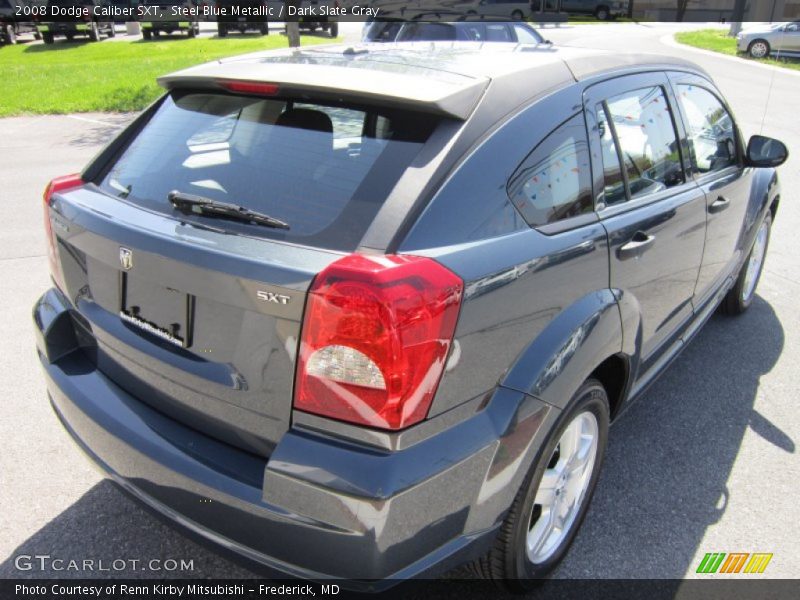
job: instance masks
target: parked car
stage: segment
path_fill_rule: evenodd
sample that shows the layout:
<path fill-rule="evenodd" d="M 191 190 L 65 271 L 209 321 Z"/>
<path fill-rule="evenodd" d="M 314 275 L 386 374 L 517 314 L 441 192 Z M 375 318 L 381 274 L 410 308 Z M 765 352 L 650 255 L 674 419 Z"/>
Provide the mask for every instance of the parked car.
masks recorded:
<path fill-rule="evenodd" d="M 300 7 L 304 12 L 298 19 L 300 29 L 313 33 L 318 30 L 329 33 L 327 34 L 333 38 L 338 36 L 338 22 L 336 16 L 332 16 L 340 6 L 339 0 L 301 0 Z M 284 0 L 268 0 L 269 4 L 273 9 L 272 14 L 285 14 L 280 11 L 286 10 Z"/>
<path fill-rule="evenodd" d="M 626 16 L 628 9 L 628 0 L 561 0 L 561 11 L 567 13 L 592 15 L 601 20 L 606 20 L 613 19 L 619 16 Z"/>
<path fill-rule="evenodd" d="M 737 34 L 736 39 L 738 52 L 745 52 L 755 59 L 766 58 L 771 55 L 779 53 L 784 56 L 800 57 L 800 21 L 793 22 L 764 25 L 746 29 Z"/>
<path fill-rule="evenodd" d="M 520 21 L 529 17 L 531 13 L 531 5 L 530 0 L 472 0 L 468 2 L 454 3 L 452 6 L 460 9 L 468 15 L 476 15 L 507 18 L 516 21 Z"/>
<path fill-rule="evenodd" d="M 199 34 L 199 15 L 190 11 L 198 5 L 192 0 L 141 0 L 140 4 L 144 7 L 149 7 L 155 11 L 142 13 L 140 24 L 143 39 L 149 40 L 162 34 L 185 33 L 188 37 L 193 38 Z M 187 11 L 178 15 L 174 15 L 176 8 L 183 9 Z"/>
<path fill-rule="evenodd" d="M 18 35 L 29 34 L 33 34 L 38 39 L 39 35 L 34 20 L 35 16 L 31 11 L 32 3 L 27 0 L 0 0 L 0 45 L 7 44 L 16 44 Z"/>
<path fill-rule="evenodd" d="M 755 296 L 781 194 L 775 169 L 788 155 L 783 143 L 758 135 L 745 142 L 724 97 L 704 70 L 679 58 L 565 48 L 425 42 L 419 44 L 336 46 L 267 52 L 217 61 L 159 78 L 166 92 L 78 174 L 52 180 L 43 199 L 53 285 L 33 307 L 37 346 L 52 407 L 80 448 L 127 493 L 187 529 L 271 569 L 314 579 L 336 577 L 373 590 L 477 556 L 476 570 L 506 587 L 525 588 L 561 561 L 583 520 L 602 465 L 610 424 L 673 360 L 717 309 L 732 315 L 747 311 Z"/>
<path fill-rule="evenodd" d="M 219 37 L 225 37 L 231 31 L 238 31 L 243 34 L 247 31 L 256 31 L 263 35 L 269 35 L 268 14 L 268 5 L 266 0 L 219 0 L 217 6 L 226 8 L 226 15 L 217 15 L 217 27 Z M 249 12 L 250 14 L 242 15 L 238 13 L 234 14 L 234 6 L 239 11 Z"/>
<path fill-rule="evenodd" d="M 99 41 L 102 34 L 110 38 L 115 36 L 115 32 L 113 19 L 97 12 L 94 8 L 103 6 L 102 0 L 47 0 L 47 17 L 40 18 L 37 22 L 37 30 L 45 44 L 53 44 L 57 36 L 64 36 L 69 42 L 76 37 L 86 36 L 90 42 Z M 54 9 L 65 11 L 57 20 L 51 21 Z M 79 16 L 72 15 L 70 10 L 76 8 L 82 9 Z"/>
<path fill-rule="evenodd" d="M 532 27 L 526 23 L 494 21 L 480 21 L 439 22 L 373 21 L 364 28 L 363 41 L 370 42 L 433 41 L 464 41 L 505 42 L 531 44 L 547 43 L 543 37 Z"/>
<path fill-rule="evenodd" d="M 311 18 L 302 18 L 299 24 L 301 29 L 313 33 L 318 29 L 327 32 L 331 38 L 337 37 L 339 29 L 336 17 L 321 15 L 323 8 L 329 11 L 333 8 L 339 7 L 339 0 L 302 0 L 301 5 L 304 8 L 314 8 L 320 16 Z"/>
<path fill-rule="evenodd" d="M 117 24 L 122 25 L 129 21 L 133 20 L 136 15 L 137 8 L 140 3 L 139 0 L 104 0 L 104 5 L 112 9 L 116 10 L 116 12 L 113 16 L 114 23 Z M 133 15 L 133 17 L 127 15 L 129 14 Z"/>

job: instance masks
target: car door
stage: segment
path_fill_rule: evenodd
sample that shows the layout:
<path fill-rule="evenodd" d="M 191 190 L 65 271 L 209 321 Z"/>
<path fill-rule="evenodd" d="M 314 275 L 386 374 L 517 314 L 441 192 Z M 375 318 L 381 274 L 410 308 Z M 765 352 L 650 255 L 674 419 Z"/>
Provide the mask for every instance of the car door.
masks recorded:
<path fill-rule="evenodd" d="M 676 118 L 672 106 L 672 93 L 665 73 L 646 73 L 615 78 L 588 88 L 584 94 L 585 108 L 591 139 L 595 203 L 609 240 L 610 264 L 610 287 L 616 291 L 620 300 L 638 306 L 640 321 L 637 335 L 641 360 L 640 373 L 646 371 L 669 345 L 676 331 L 693 313 L 692 300 L 702 257 L 706 223 L 704 194 L 687 175 L 683 159 L 681 124 Z"/>
<path fill-rule="evenodd" d="M 686 130 L 691 174 L 705 195 L 707 222 L 706 243 L 696 289 L 696 306 L 701 305 L 732 273 L 741 258 L 740 238 L 743 228 L 751 187 L 752 170 L 743 166 L 743 147 L 738 129 L 731 113 L 720 94 L 707 79 L 688 73 L 672 73 L 670 78 L 679 111 Z"/>
<path fill-rule="evenodd" d="M 800 53 L 800 22 L 793 22 L 785 25 L 781 39 L 780 49 L 783 51 L 795 53 Z"/>

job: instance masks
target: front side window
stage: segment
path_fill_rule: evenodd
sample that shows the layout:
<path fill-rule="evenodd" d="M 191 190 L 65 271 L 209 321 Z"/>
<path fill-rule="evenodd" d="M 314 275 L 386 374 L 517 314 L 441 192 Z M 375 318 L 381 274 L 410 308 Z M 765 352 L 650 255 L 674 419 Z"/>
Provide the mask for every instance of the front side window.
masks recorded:
<path fill-rule="evenodd" d="M 508 192 L 513 203 L 531 226 L 539 226 L 593 211 L 588 146 L 583 115 L 579 113 L 561 125 L 536 147 L 509 181 Z"/>
<path fill-rule="evenodd" d="M 701 174 L 722 170 L 737 163 L 735 127 L 732 118 L 718 98 L 706 89 L 692 85 L 677 85 L 679 101 L 684 112 L 690 145 L 690 150 L 693 155 L 696 169 Z"/>
<path fill-rule="evenodd" d="M 601 105 L 607 119 L 604 125 L 606 131 L 600 132 L 607 137 L 604 149 L 604 170 L 607 175 L 612 172 L 612 179 L 605 182 L 606 191 L 618 189 L 619 182 L 615 179 L 614 168 L 620 164 L 627 180 L 627 199 L 633 199 L 664 190 L 684 182 L 679 145 L 669 105 L 661 87 L 657 86 L 629 92 L 609 99 Z M 619 153 L 617 161 L 612 157 L 607 139 L 609 129 L 616 140 Z M 619 191 L 614 191 L 611 195 L 611 201 L 619 201 Z"/>

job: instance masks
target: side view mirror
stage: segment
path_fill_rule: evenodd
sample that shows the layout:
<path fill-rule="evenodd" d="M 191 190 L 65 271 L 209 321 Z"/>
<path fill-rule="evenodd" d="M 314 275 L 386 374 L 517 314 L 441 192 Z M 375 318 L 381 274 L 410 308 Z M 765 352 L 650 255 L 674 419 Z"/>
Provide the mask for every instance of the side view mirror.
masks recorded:
<path fill-rule="evenodd" d="M 788 157 L 788 150 L 782 142 L 765 136 L 755 135 L 750 138 L 747 147 L 746 157 L 748 166 L 759 167 L 776 167 L 784 163 Z"/>

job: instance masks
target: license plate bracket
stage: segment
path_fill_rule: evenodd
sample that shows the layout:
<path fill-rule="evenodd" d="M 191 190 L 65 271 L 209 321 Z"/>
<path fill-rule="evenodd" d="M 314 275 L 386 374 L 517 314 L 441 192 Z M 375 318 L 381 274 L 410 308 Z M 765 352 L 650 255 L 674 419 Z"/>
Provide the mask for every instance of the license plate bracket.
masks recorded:
<path fill-rule="evenodd" d="M 120 317 L 126 322 L 149 334 L 178 347 L 187 348 L 191 345 L 194 313 L 194 295 L 149 281 L 126 272 L 120 272 Z"/>

